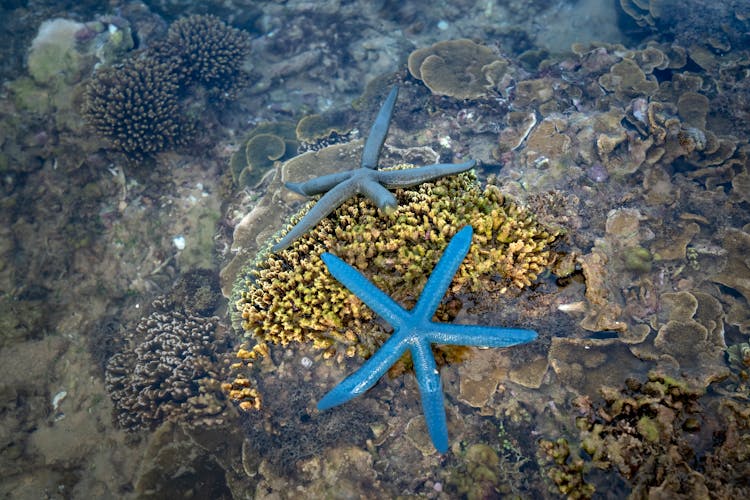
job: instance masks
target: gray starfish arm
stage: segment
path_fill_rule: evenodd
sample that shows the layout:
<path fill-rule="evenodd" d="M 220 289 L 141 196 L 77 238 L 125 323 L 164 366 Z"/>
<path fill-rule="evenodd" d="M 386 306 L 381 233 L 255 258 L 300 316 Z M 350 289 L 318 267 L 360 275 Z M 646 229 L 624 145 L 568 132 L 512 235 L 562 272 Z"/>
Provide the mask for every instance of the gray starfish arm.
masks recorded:
<path fill-rule="evenodd" d="M 398 203 L 394 195 L 387 189 L 373 179 L 364 179 L 359 185 L 359 191 L 366 196 L 381 210 L 386 211 L 394 209 L 397 207 Z"/>
<path fill-rule="evenodd" d="M 363 151 L 361 159 L 361 167 L 365 168 L 376 169 L 381 150 L 388 132 L 393 111 L 398 93 L 398 87 L 394 86 L 382 106 L 369 132 Z"/>
<path fill-rule="evenodd" d="M 453 236 L 426 282 L 416 305 L 411 312 L 413 316 L 423 321 L 429 321 L 443 297 L 455 274 L 465 257 L 470 247 L 473 231 L 472 226 L 465 226 Z"/>
<path fill-rule="evenodd" d="M 400 305 L 374 285 L 356 269 L 330 253 L 322 253 L 321 258 L 332 275 L 349 290 L 359 298 L 379 316 L 396 329 L 402 326 L 405 318 L 409 315 Z"/>
<path fill-rule="evenodd" d="M 537 331 L 525 329 L 456 324 L 448 323 L 432 323 L 431 331 L 426 337 L 430 343 L 450 345 L 459 345 L 501 348 L 531 342 L 537 338 Z"/>
<path fill-rule="evenodd" d="M 272 247 L 272 251 L 277 252 L 286 248 L 293 243 L 293 241 L 311 229 L 319 222 L 337 208 L 345 201 L 357 192 L 356 185 L 348 181 L 346 181 L 337 185 L 320 198 L 298 223 L 277 243 Z"/>
<path fill-rule="evenodd" d="M 448 433 L 441 381 L 430 345 L 425 340 L 421 339 L 411 344 L 410 350 L 417 379 L 428 432 L 435 447 L 440 454 L 448 451 Z"/>
<path fill-rule="evenodd" d="M 382 184 L 389 189 L 410 187 L 442 177 L 456 174 L 472 169 L 476 164 L 476 160 L 470 160 L 466 162 L 458 164 L 438 164 L 410 169 L 378 171 L 379 179 Z"/>
<path fill-rule="evenodd" d="M 300 183 L 286 182 L 285 186 L 289 189 L 297 193 L 305 196 L 309 196 L 326 192 L 342 182 L 346 181 L 351 176 L 352 172 L 350 171 L 345 171 L 326 175 L 319 177 Z"/>
<path fill-rule="evenodd" d="M 355 372 L 346 378 L 330 391 L 318 402 L 317 407 L 321 411 L 342 404 L 367 391 L 383 376 L 392 365 L 398 361 L 409 346 L 409 336 L 395 331 L 384 344 Z"/>

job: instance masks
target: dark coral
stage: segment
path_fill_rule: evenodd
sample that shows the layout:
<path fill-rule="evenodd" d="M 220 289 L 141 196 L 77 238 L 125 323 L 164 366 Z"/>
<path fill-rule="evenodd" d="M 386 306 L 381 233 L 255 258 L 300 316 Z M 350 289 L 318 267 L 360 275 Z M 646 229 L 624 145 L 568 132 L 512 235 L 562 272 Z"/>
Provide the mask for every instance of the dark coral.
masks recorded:
<path fill-rule="evenodd" d="M 701 398 L 703 392 L 689 388 L 685 381 L 652 372 L 645 384 L 630 378 L 626 382 L 627 389 L 602 388 L 602 395 L 606 403 L 600 407 L 582 399 L 579 406 L 586 415 L 578 418 L 576 423 L 581 433 L 581 447 L 591 459 L 592 465 L 600 469 L 616 469 L 632 486 L 632 498 L 661 497 L 708 498 L 708 492 L 704 470 L 697 461 L 711 446 L 711 428 L 716 428 L 716 422 L 705 416 Z"/>
<path fill-rule="evenodd" d="M 176 145 L 180 145 L 190 136 L 191 126 L 182 118 L 178 99 L 179 81 L 178 75 L 169 63 L 159 63 L 154 59 L 147 58 L 128 61 L 122 66 L 103 69 L 94 76 L 86 87 L 82 114 L 96 132 L 132 158 L 138 160 Z"/>
<path fill-rule="evenodd" d="M 193 15 L 175 21 L 169 28 L 166 42 L 156 49 L 161 58 L 174 58 L 186 84 L 197 83 L 215 93 L 217 97 L 229 99 L 236 97 L 237 91 L 247 84 L 248 76 L 242 69 L 242 65 L 250 50 L 250 38 L 247 32 L 231 27 L 213 15 Z"/>
<path fill-rule="evenodd" d="M 224 331 L 217 317 L 208 317 L 167 309 L 162 301 L 157 299 L 154 303 L 154 312 L 140 320 L 135 330 L 126 337 L 128 345 L 110 358 L 106 368 L 105 383 L 114 403 L 114 420 L 120 426 L 128 430 L 152 429 L 165 420 L 192 422 L 210 419 L 221 420 L 221 414 L 224 409 L 223 402 L 217 398 L 221 348 L 224 340 Z"/>

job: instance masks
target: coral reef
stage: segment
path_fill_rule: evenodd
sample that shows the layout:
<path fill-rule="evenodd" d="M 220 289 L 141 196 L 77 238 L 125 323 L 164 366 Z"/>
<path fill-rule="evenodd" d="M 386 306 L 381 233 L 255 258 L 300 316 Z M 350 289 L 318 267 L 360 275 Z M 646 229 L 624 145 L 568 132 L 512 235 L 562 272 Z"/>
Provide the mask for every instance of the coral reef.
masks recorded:
<path fill-rule="evenodd" d="M 300 239 L 294 247 L 274 254 L 265 253 L 238 278 L 235 289 L 236 305 L 241 314 L 243 328 L 261 340 L 274 343 L 311 342 L 332 354 L 337 349 L 343 349 L 349 355 L 370 355 L 383 338 L 384 332 L 373 320 L 373 314 L 323 270 L 319 255 L 324 250 L 330 251 L 351 263 L 378 287 L 402 304 L 411 305 L 449 240 L 459 228 L 469 223 L 475 227 L 474 243 L 449 290 L 447 304 L 438 309 L 437 318 L 446 317 L 457 292 L 503 293 L 510 287 L 522 288 L 529 285 L 552 262 L 554 255 L 550 248 L 558 233 L 538 225 L 530 213 L 502 195 L 497 187 L 491 185 L 481 189 L 472 173 L 466 173 L 395 192 L 399 207 L 384 218 L 369 201 L 354 199 L 347 202 Z M 304 215 L 304 209 L 294 219 Z"/>
<path fill-rule="evenodd" d="M 475 443 L 461 448 L 457 454 L 460 458 L 458 467 L 446 470 L 446 480 L 448 491 L 463 498 L 471 499 L 494 498 L 499 496 L 521 495 L 524 490 L 524 474 L 522 470 L 529 460 L 523 456 L 513 443 L 505 441 L 499 451 L 486 443 Z"/>
<path fill-rule="evenodd" d="M 148 58 L 129 61 L 120 67 L 106 68 L 96 73 L 86 88 L 82 113 L 96 132 L 132 158 L 138 160 L 176 145 L 184 144 L 191 134 L 192 126 L 183 118 L 178 100 L 179 80 L 172 65 Z"/>
<path fill-rule="evenodd" d="M 119 352 L 113 355 L 107 363 L 105 382 L 114 403 L 114 420 L 121 427 L 128 430 L 152 429 L 166 420 L 196 423 L 222 422 L 225 405 L 220 396 L 221 364 L 219 360 L 222 342 L 225 342 L 225 332 L 217 317 L 206 317 L 192 312 L 181 312 L 168 308 L 163 300 L 156 299 L 153 304 L 154 311 L 139 322 L 134 331 L 126 335 L 127 345 Z"/>

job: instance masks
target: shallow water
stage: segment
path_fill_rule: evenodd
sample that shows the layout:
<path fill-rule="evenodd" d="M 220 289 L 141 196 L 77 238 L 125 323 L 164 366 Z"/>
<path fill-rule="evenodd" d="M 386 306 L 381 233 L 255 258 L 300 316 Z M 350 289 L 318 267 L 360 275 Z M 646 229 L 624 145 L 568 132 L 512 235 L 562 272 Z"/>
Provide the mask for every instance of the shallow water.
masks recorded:
<path fill-rule="evenodd" d="M 9 498 L 197 497 L 202 498 L 370 497 L 420 496 L 432 498 L 557 497 L 748 497 L 748 420 L 750 232 L 748 213 L 748 86 L 750 11 L 744 2 L 595 1 L 435 2 L 122 2 L 65 4 L 29 1 L 2 3 L 1 181 L 0 348 L 0 492 Z M 448 420 L 449 452 L 438 455 L 428 437 L 410 360 L 404 358 L 368 392 L 339 407 L 319 412 L 315 403 L 382 345 L 389 328 L 346 292 L 320 287 L 328 275 L 316 255 L 322 249 L 338 253 L 409 309 L 456 225 L 482 222 L 468 201 L 502 193 L 503 208 L 490 217 L 517 228 L 513 241 L 490 238 L 484 260 L 476 258 L 476 281 L 456 279 L 438 310 L 437 321 L 535 329 L 537 341 L 505 349 L 436 349 Z M 361 197 L 326 218 L 290 252 L 276 258 L 264 253 L 305 200 L 283 185 L 358 166 L 362 144 L 389 88 L 401 88 L 378 167 L 476 161 L 475 180 L 442 181 L 397 192 L 401 213 L 384 215 Z M 123 94 L 94 93 L 108 85 L 101 75 L 129 60 L 137 76 L 111 73 L 163 97 L 146 120 L 133 107 L 111 119 Z M 233 47 L 208 57 L 184 48 L 213 37 L 217 22 L 234 26 Z M 557 234 L 526 260 L 508 247 L 538 229 Z M 219 17 L 203 33 L 188 25 L 179 37 L 177 18 L 208 12 Z M 268 313 L 264 296 L 281 291 L 277 316 Z M 300 280 L 298 303 L 279 278 Z M 237 303 L 241 305 L 254 319 L 243 327 Z M 462 200 L 447 210 L 444 192 Z M 322 114 L 327 128 L 303 116 Z M 162 58 L 163 68 L 142 62 Z M 319 313 L 336 303 L 335 315 Z M 470 181 L 481 187 L 466 195 Z"/>

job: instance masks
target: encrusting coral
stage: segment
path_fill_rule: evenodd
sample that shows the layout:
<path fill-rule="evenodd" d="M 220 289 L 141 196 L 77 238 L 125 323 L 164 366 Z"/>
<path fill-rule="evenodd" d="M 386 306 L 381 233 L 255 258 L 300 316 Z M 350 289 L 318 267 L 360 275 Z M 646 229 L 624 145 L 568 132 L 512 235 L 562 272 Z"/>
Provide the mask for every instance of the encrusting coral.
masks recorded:
<path fill-rule="evenodd" d="M 178 99 L 179 80 L 169 63 L 160 63 L 153 59 L 130 60 L 121 66 L 103 69 L 96 74 L 86 87 L 82 112 L 84 117 L 99 135 L 109 140 L 113 145 L 133 158 L 138 159 L 183 143 L 193 129 L 181 116 Z"/>
<path fill-rule="evenodd" d="M 510 287 L 522 288 L 529 285 L 553 260 L 554 254 L 549 248 L 559 234 L 538 224 L 530 213 L 504 197 L 494 184 L 481 189 L 473 173 L 469 172 L 394 192 L 399 204 L 392 213 L 383 216 L 369 200 L 351 199 L 286 249 L 276 253 L 262 252 L 254 264 L 245 269 L 236 282 L 234 293 L 243 328 L 262 342 L 287 344 L 291 342 L 311 342 L 331 355 L 340 348 L 348 355 L 370 356 L 383 340 L 384 332 L 374 319 L 374 314 L 329 275 L 320 259 L 321 252 L 330 251 L 355 267 L 379 288 L 405 307 L 412 306 L 451 237 L 463 226 L 470 224 L 475 228 L 473 243 L 465 260 L 448 290 L 446 304 L 438 308 L 437 319 L 450 319 L 450 308 L 459 292 L 480 292 L 503 293 Z M 292 221 L 298 220 L 309 208 L 309 204 Z M 411 168 L 408 164 L 395 168 Z"/>

